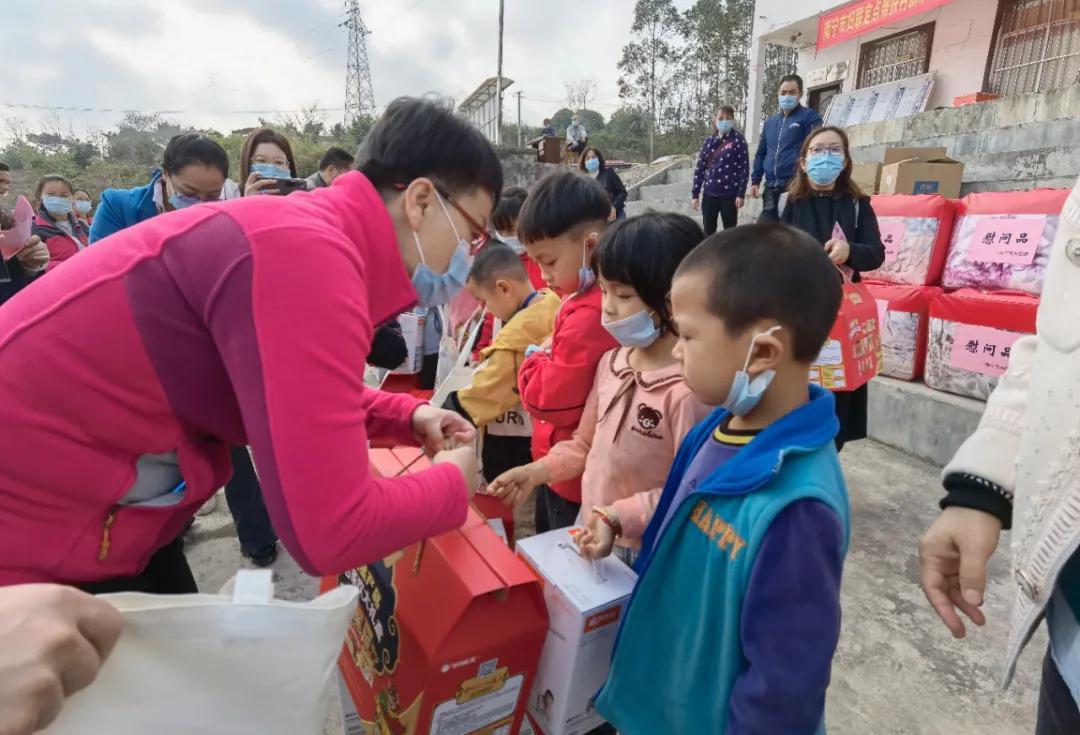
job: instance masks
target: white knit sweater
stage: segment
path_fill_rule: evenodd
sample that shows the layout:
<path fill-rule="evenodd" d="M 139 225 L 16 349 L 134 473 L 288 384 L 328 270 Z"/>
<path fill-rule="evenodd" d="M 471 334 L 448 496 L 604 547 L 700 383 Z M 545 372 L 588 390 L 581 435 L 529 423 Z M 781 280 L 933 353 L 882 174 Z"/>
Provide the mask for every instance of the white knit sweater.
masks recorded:
<path fill-rule="evenodd" d="M 1065 203 L 1060 227 L 1052 250 L 1037 321 L 1037 336 L 1022 339 L 1014 345 L 1009 370 L 991 397 L 977 431 L 963 445 L 945 471 L 946 475 L 959 472 L 983 477 L 1014 493 L 1012 557 L 1016 589 L 1003 683 L 1007 687 L 1014 671 L 1017 657 L 1039 623 L 1064 564 L 1080 544 L 1080 180 Z"/>

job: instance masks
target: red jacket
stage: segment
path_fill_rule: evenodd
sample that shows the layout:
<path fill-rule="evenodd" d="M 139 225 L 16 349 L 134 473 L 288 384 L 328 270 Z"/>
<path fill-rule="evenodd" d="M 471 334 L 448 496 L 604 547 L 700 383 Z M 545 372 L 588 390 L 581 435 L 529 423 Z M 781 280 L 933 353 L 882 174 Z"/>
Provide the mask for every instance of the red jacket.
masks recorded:
<path fill-rule="evenodd" d="M 46 268 L 47 272 L 87 247 L 89 231 L 87 224 L 69 214 L 68 219 L 75 237 L 69 235 L 58 226 L 55 219 L 43 207 L 37 214 L 33 223 L 32 234 L 37 235 L 46 245 L 50 254 L 50 260 Z"/>
<path fill-rule="evenodd" d="M 601 323 L 601 293 L 599 287 L 594 286 L 584 294 L 566 298 L 555 320 L 550 352 L 536 352 L 523 363 L 519 375 L 519 390 L 523 406 L 533 420 L 532 452 L 535 460 L 545 456 L 554 444 L 572 437 L 579 424 L 602 354 L 619 346 Z M 576 503 L 581 503 L 581 487 L 580 478 L 552 485 L 552 489 L 562 497 Z"/>
<path fill-rule="evenodd" d="M 523 253 L 520 257 L 525 267 L 530 281 L 533 287 L 538 291 L 548 287 L 544 279 L 539 266 L 533 259 L 529 257 L 527 253 Z"/>
<path fill-rule="evenodd" d="M 0 585 L 28 582 L 88 582 L 138 574 L 155 551 L 175 538 L 198 509 L 230 476 L 229 446 L 250 445 L 266 506 L 276 532 L 302 568 L 312 575 L 336 574 L 461 525 L 467 514 L 467 490 L 460 470 L 445 463 L 397 479 L 373 476 L 366 449 L 370 436 L 392 437 L 399 444 L 413 442 L 411 416 L 420 401 L 364 388 L 361 367 L 369 353 L 373 327 L 414 305 L 417 297 L 400 256 L 393 224 L 379 194 L 361 173 L 338 176 L 331 187 L 279 197 L 247 197 L 168 212 L 117 233 L 16 294 L 0 310 L 0 443 L 9 450 L 0 464 Z M 187 488 L 169 493 L 181 476 Z"/>

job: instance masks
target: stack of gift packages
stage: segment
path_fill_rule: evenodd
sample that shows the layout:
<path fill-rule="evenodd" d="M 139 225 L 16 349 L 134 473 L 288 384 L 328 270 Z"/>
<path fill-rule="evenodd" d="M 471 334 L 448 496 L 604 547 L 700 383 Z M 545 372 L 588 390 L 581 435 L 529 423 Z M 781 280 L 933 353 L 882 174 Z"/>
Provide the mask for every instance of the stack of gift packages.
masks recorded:
<path fill-rule="evenodd" d="M 915 380 L 924 376 L 929 388 L 985 401 L 1007 368 L 1013 343 L 1023 335 L 1034 333 L 1036 312 L 1051 248 L 1068 189 L 1041 189 L 1032 191 L 974 193 L 953 201 L 937 194 L 873 196 L 873 207 L 878 219 L 887 258 L 880 269 L 866 274 L 867 288 L 877 302 L 882 348 L 880 374 L 902 380 Z"/>

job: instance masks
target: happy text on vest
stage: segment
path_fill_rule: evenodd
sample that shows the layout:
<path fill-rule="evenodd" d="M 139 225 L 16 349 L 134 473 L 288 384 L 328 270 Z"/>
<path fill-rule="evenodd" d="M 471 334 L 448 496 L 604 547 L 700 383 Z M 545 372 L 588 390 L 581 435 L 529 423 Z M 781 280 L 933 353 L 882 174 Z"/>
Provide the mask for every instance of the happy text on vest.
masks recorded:
<path fill-rule="evenodd" d="M 746 545 L 746 542 L 734 529 L 730 524 L 713 511 L 709 504 L 705 500 L 700 500 L 695 507 L 691 515 L 691 522 L 723 551 L 727 552 L 733 562 Z"/>

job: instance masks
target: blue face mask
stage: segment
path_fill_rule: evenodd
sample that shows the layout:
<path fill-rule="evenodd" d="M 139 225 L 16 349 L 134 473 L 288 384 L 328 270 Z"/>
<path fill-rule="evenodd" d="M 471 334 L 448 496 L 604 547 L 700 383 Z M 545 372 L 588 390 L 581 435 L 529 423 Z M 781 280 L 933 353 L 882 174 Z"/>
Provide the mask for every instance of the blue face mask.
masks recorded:
<path fill-rule="evenodd" d="M 203 203 L 203 200 L 196 197 L 173 192 L 168 199 L 170 205 L 174 210 L 183 209 L 187 207 Z"/>
<path fill-rule="evenodd" d="M 447 303 L 463 289 L 472 265 L 469 243 L 460 237 L 440 195 L 436 192 L 438 200 L 454 234 L 458 239 L 458 245 L 453 254 L 446 272 L 442 274 L 436 274 L 427 264 L 418 235 L 414 230 L 413 234 L 420 261 L 410 278 L 418 296 L 418 305 L 422 307 L 436 307 Z"/>
<path fill-rule="evenodd" d="M 600 168 L 600 164 L 599 159 L 594 158 L 588 159 L 585 163 L 585 167 L 588 172 L 594 174 L 598 172 Z"/>
<path fill-rule="evenodd" d="M 609 322 L 601 322 L 605 329 L 624 347 L 646 348 L 653 344 L 660 337 L 661 329 L 655 325 L 652 315 L 644 309 L 625 319 Z"/>
<path fill-rule="evenodd" d="M 54 217 L 67 217 L 72 211 L 72 200 L 68 197 L 63 197 L 46 195 L 42 197 L 42 203 L 47 212 Z"/>
<path fill-rule="evenodd" d="M 287 168 L 267 163 L 251 163 L 251 172 L 266 178 L 283 179 L 291 177 L 291 171 Z"/>
<path fill-rule="evenodd" d="M 77 212 L 84 215 L 89 213 L 92 207 L 92 203 L 88 200 L 79 200 L 74 203 L 74 207 Z"/>
<path fill-rule="evenodd" d="M 755 334 L 752 339 L 743 368 L 735 374 L 728 396 L 721 405 L 733 415 L 741 417 L 747 415 L 757 407 L 764 393 L 769 387 L 775 376 L 775 371 L 767 370 L 752 379 L 747 371 L 756 341 L 760 337 L 770 335 L 779 330 L 781 326 L 776 326 L 762 333 Z"/>
<path fill-rule="evenodd" d="M 779 107 L 785 112 L 790 112 L 798 106 L 799 102 L 799 97 L 794 95 L 779 95 Z"/>
<path fill-rule="evenodd" d="M 716 127 L 720 135 L 725 135 L 730 132 L 733 128 L 733 121 L 729 120 L 716 120 Z"/>
<path fill-rule="evenodd" d="M 524 255 L 526 251 L 525 246 L 521 244 L 519 238 L 515 236 L 506 236 L 498 235 L 499 239 L 513 250 L 519 256 Z"/>
<path fill-rule="evenodd" d="M 835 182 L 845 167 L 845 156 L 828 153 L 809 155 L 806 161 L 806 168 L 807 174 L 812 181 L 819 186 L 829 186 Z"/>
<path fill-rule="evenodd" d="M 595 283 L 595 274 L 588 264 L 588 251 L 587 244 L 583 244 L 583 256 L 582 265 L 579 271 L 579 284 L 576 293 L 580 295 L 588 291 Z"/>

